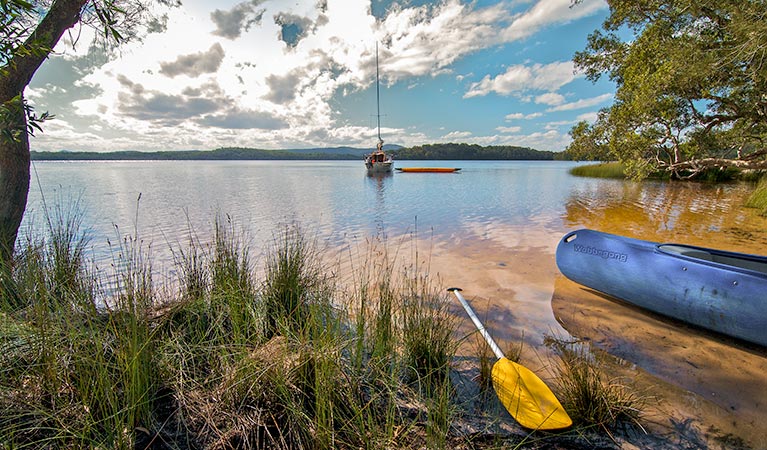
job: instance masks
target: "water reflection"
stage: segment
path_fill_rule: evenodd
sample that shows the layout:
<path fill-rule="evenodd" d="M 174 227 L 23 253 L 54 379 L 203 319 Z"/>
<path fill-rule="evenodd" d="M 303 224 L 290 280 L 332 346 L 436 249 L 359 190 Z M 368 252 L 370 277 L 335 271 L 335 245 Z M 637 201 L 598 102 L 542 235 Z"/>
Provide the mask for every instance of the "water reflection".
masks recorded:
<path fill-rule="evenodd" d="M 741 183 L 711 185 L 702 183 L 658 182 L 644 182 L 640 183 L 615 181 L 581 185 L 574 189 L 565 205 L 565 223 L 570 229 L 583 227 L 653 241 L 678 242 L 750 253 L 764 253 L 767 248 L 767 220 L 756 215 L 756 211 L 742 206 L 745 198 L 750 191 L 748 185 Z"/>
<path fill-rule="evenodd" d="M 366 187 L 373 190 L 374 194 L 374 203 L 372 211 L 373 222 L 375 225 L 377 234 L 382 234 L 385 230 L 385 220 L 388 215 L 388 211 L 386 203 L 386 199 L 387 189 L 393 181 L 393 174 L 389 172 L 387 173 L 367 173 L 366 178 Z"/>

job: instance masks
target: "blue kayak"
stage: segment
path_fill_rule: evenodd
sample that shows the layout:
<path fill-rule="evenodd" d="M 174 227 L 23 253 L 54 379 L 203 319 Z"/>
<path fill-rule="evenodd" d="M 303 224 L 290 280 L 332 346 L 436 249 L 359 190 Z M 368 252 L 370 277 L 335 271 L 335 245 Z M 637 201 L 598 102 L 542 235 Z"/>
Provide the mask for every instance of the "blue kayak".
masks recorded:
<path fill-rule="evenodd" d="M 556 253 L 556 262 L 559 269 L 567 278 L 587 287 L 651 311 L 707 329 L 767 347 L 767 257 L 678 244 L 664 244 L 629 238 L 582 228 L 567 234 L 559 242 Z"/>

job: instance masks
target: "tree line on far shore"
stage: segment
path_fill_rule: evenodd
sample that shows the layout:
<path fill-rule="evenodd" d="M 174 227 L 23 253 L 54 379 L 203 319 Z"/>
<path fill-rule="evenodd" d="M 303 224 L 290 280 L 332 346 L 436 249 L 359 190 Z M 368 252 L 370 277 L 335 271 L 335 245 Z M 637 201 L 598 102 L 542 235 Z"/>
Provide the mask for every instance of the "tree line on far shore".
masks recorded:
<path fill-rule="evenodd" d="M 234 147 L 203 151 L 192 150 L 147 152 L 131 151 L 101 152 L 77 152 L 73 151 L 55 152 L 31 152 L 31 160 L 353 160 L 360 159 L 368 150 L 348 148 L 348 152 L 332 152 L 319 150 L 311 152 L 291 150 L 267 150 L 251 148 L 239 148 Z M 390 151 L 395 159 L 406 160 L 547 160 L 564 159 L 564 154 L 548 151 L 543 151 L 525 147 L 511 146 L 482 146 L 474 144 L 454 143 L 430 144 L 398 149 Z"/>

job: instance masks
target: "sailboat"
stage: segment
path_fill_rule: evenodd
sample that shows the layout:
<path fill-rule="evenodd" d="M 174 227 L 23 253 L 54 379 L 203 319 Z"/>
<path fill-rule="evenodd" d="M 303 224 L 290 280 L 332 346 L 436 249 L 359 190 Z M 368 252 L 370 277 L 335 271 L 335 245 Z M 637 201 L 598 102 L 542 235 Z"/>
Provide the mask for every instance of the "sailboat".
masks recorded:
<path fill-rule="evenodd" d="M 380 89 L 379 76 L 378 53 L 378 46 L 376 43 L 376 90 L 377 112 L 378 143 L 375 151 L 369 154 L 365 155 L 365 164 L 368 174 L 388 173 L 392 172 L 393 166 L 393 161 L 391 155 L 386 154 L 383 149 L 383 145 L 384 141 L 381 137 L 380 118 Z"/>

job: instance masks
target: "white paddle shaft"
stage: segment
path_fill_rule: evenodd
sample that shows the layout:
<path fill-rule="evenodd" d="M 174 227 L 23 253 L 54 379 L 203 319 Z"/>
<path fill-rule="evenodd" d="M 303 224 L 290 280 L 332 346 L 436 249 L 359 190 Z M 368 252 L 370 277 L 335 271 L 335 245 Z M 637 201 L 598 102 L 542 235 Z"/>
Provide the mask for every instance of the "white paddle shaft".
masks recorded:
<path fill-rule="evenodd" d="M 474 323 L 480 333 L 484 338 L 498 359 L 501 359 L 505 357 L 503 352 L 493 339 L 473 310 L 467 301 L 460 292 L 461 288 L 451 288 L 447 290 L 454 293 Z"/>

